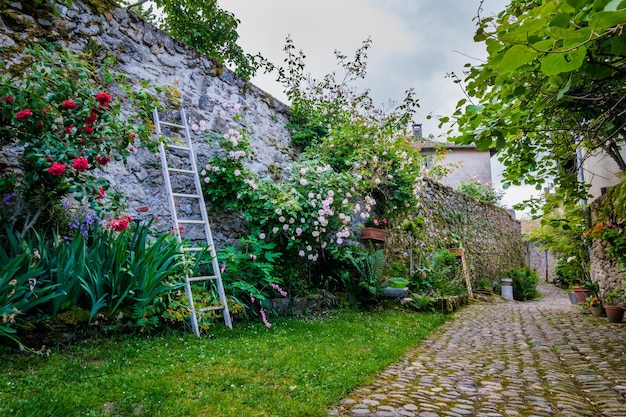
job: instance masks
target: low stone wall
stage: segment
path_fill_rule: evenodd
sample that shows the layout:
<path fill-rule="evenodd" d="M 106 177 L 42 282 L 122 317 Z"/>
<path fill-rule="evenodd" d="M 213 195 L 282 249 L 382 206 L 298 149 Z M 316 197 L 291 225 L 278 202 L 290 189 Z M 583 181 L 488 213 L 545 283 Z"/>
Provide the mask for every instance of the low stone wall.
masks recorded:
<path fill-rule="evenodd" d="M 497 283 L 505 270 L 526 265 L 526 256 L 525 245 L 522 239 L 520 222 L 514 219 L 508 211 L 495 205 L 483 202 L 454 190 L 433 180 L 425 179 L 420 192 L 422 209 L 408 217 L 424 217 L 422 239 L 416 243 L 419 250 L 427 253 L 437 247 L 452 235 L 463 237 L 462 244 L 465 250 L 469 273 L 473 281 L 484 278 Z M 386 244 L 386 249 L 394 259 L 405 259 L 409 256 L 410 248 L 409 238 L 403 230 L 397 228 L 390 230 Z"/>

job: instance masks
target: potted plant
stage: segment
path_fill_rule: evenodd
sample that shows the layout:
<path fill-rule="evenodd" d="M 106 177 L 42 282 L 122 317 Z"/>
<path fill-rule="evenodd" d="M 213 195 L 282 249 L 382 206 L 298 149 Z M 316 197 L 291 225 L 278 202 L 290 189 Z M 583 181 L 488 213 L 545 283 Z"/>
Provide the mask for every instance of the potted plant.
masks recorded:
<path fill-rule="evenodd" d="M 593 316 L 598 317 L 602 316 L 604 310 L 600 301 L 598 297 L 594 296 L 591 296 L 586 299 L 587 305 L 589 308 Z"/>
<path fill-rule="evenodd" d="M 383 286 L 383 294 L 388 297 L 393 298 L 399 298 L 403 297 L 407 295 L 408 291 L 409 280 L 405 278 L 399 277 L 391 277 L 384 281 Z"/>
<path fill-rule="evenodd" d="M 605 301 L 604 308 L 609 322 L 614 323 L 621 323 L 623 319 L 625 310 L 622 297 L 623 290 L 617 290 L 615 291 L 607 292 L 604 297 Z"/>
<path fill-rule="evenodd" d="M 369 218 L 364 222 L 362 230 L 362 239 L 364 239 L 381 242 L 386 242 L 386 232 L 385 228 L 387 224 L 387 219 L 385 218 L 380 219 L 374 218 Z"/>

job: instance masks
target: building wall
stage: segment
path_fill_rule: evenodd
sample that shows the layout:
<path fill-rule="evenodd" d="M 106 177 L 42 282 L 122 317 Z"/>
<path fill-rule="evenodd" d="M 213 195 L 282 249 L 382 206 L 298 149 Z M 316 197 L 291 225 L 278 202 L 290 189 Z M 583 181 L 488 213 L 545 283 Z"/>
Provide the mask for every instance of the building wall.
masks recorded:
<path fill-rule="evenodd" d="M 594 154 L 588 155 L 585 159 L 583 164 L 585 181 L 591 185 L 589 192 L 592 196 L 591 201 L 597 198 L 602 194 L 602 190 L 616 185 L 621 179 L 621 174 L 617 165 L 613 159 L 603 152 L 597 152 Z M 626 159 L 626 148 L 621 151 L 622 158 Z"/>
<path fill-rule="evenodd" d="M 457 188 L 461 182 L 467 181 L 475 177 L 483 184 L 492 182 L 490 151 L 478 151 L 474 148 L 468 147 L 451 147 L 446 150 L 444 158 L 441 163 L 446 166 L 451 168 L 451 172 L 440 180 L 441 183 L 452 188 Z M 422 154 L 427 156 L 434 155 L 434 150 L 430 148 L 422 148 Z"/>

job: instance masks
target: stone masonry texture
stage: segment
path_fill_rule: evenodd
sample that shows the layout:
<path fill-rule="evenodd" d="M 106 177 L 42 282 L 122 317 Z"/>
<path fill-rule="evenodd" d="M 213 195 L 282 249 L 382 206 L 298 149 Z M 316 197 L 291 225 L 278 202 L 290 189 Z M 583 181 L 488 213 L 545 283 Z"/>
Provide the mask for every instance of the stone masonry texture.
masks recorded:
<path fill-rule="evenodd" d="M 447 322 L 406 354 L 399 363 L 393 364 L 378 376 L 374 384 L 359 388 L 342 400 L 340 406 L 330 411 L 328 415 L 341 416 L 406 417 L 451 417 L 470 416 L 489 417 L 512 416 L 596 416 L 617 417 L 626 416 L 626 323 L 611 324 L 603 317 L 592 317 L 570 303 L 564 291 L 548 284 L 540 284 L 543 299 L 529 302 L 503 301 L 492 303 L 477 303 L 458 311 L 453 320 Z"/>

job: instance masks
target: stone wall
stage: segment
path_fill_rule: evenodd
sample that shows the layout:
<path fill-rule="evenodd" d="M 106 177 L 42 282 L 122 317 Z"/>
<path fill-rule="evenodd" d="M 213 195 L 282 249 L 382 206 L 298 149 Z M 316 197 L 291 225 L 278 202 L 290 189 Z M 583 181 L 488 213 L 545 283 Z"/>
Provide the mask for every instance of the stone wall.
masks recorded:
<path fill-rule="evenodd" d="M 38 38 L 56 41 L 73 50 L 100 49 L 113 53 L 118 58 L 118 70 L 128 74 L 133 84 L 147 81 L 165 88 L 160 100 L 171 107 L 161 119 L 176 121 L 176 107 L 186 107 L 191 122 L 206 121 L 209 132 L 222 134 L 230 127 L 247 127 L 254 139 L 252 146 L 253 160 L 247 168 L 263 176 L 278 170 L 287 172 L 296 155 L 285 126 L 288 120 L 288 107 L 253 85 L 239 78 L 213 60 L 199 54 L 146 23 L 137 15 L 124 9 L 93 1 L 88 2 L 74 1 L 71 8 L 59 6 L 58 17 L 29 2 L 0 3 L 0 44 L 9 48 L 0 57 L 9 63 L 19 55 L 25 45 Z M 455 192 L 450 188 L 427 179 L 422 189 L 423 203 L 422 211 L 414 215 L 425 217 L 425 240 L 419 245 L 428 246 L 453 233 L 463 237 L 472 277 L 497 280 L 504 270 L 525 264 L 519 224 L 507 211 Z M 141 219 L 154 219 L 157 227 L 164 231 L 171 227 L 168 204 L 158 156 L 140 148 L 128 160 L 126 165 L 108 164 L 106 174 L 114 189 L 128 194 L 129 214 Z M 219 246 L 245 233 L 244 221 L 235 213 L 210 214 L 215 241 Z M 386 247 L 390 254 L 406 259 L 408 248 L 406 237 L 392 230 Z M 200 136 L 195 136 L 199 161 L 207 160 L 212 151 Z M 0 160 L 15 167 L 15 149 L 0 149 Z M 242 107 L 244 115 L 243 121 L 235 120 L 229 111 L 235 104 Z M 171 91 L 176 91 L 181 98 L 172 102 Z"/>
<path fill-rule="evenodd" d="M 185 107 L 191 122 L 205 120 L 209 131 L 221 135 L 230 127 L 239 128 L 246 126 L 254 139 L 250 146 L 255 159 L 247 168 L 263 176 L 274 170 L 287 169 L 296 154 L 285 126 L 288 120 L 288 110 L 286 106 L 252 84 L 241 79 L 215 61 L 196 52 L 145 22 L 133 12 L 102 2 L 88 2 L 74 1 L 71 8 L 59 6 L 58 17 L 33 2 L 0 2 L 0 45 L 7 48 L 0 57 L 9 64 L 19 58 L 24 46 L 37 39 L 60 42 L 64 47 L 77 51 L 90 50 L 109 51 L 118 58 L 117 70 L 129 75 L 131 84 L 138 85 L 143 80 L 164 88 L 160 98 L 167 108 L 167 114 L 162 114 L 160 119 L 175 122 L 180 119 L 176 108 Z M 171 228 L 171 219 L 158 156 L 140 147 L 128 160 L 127 165 L 108 164 L 106 174 L 114 189 L 128 195 L 129 214 L 136 218 L 155 219 L 155 225 L 161 230 Z M 226 236 L 243 232 L 241 220 L 236 216 L 230 216 L 227 222 L 222 219 L 213 220 L 214 236 L 218 243 L 226 241 Z M 198 161 L 206 160 L 211 153 L 202 136 L 196 134 Z M 15 166 L 15 148 L 0 150 L 0 158 Z M 242 121 L 234 121 L 232 109 L 235 104 L 241 106 L 244 117 Z M 172 102 L 174 90 L 179 99 Z M 138 212 L 137 207 L 149 210 Z"/>
<path fill-rule="evenodd" d="M 626 271 L 618 266 L 616 261 L 609 259 L 605 256 L 603 242 L 599 240 L 594 240 L 591 247 L 590 260 L 590 270 L 591 280 L 599 284 L 601 300 L 607 292 L 617 291 L 622 293 L 622 297 L 626 300 Z M 592 220 L 591 224 L 594 225 L 601 221 L 606 221 L 606 213 L 613 213 L 613 208 L 610 199 L 610 193 L 601 196 L 594 201 L 590 206 Z"/>
<path fill-rule="evenodd" d="M 421 191 L 421 211 L 413 216 L 424 216 L 424 226 L 422 236 L 417 245 L 425 251 L 438 246 L 444 239 L 454 235 L 461 237 L 469 267 L 469 272 L 472 280 L 484 278 L 488 279 L 497 285 L 503 272 L 511 268 L 527 265 L 525 245 L 522 239 L 520 222 L 514 219 L 507 210 L 478 200 L 472 197 L 456 192 L 451 188 L 429 179 L 425 179 Z M 407 259 L 409 251 L 409 245 L 405 234 L 400 230 L 392 230 L 387 243 L 388 251 L 397 259 Z"/>

